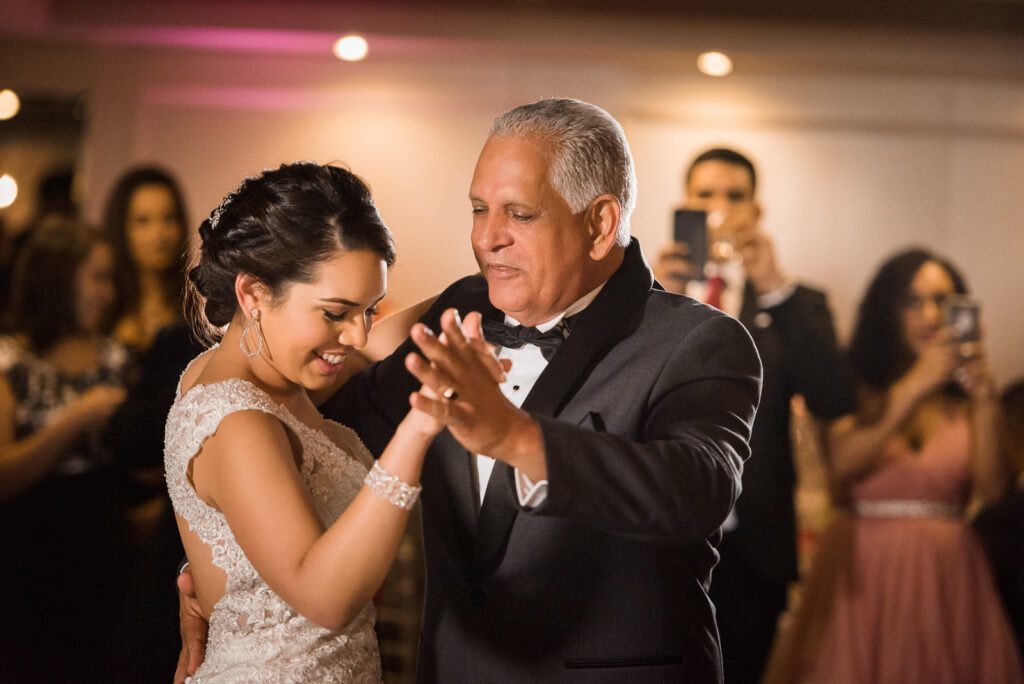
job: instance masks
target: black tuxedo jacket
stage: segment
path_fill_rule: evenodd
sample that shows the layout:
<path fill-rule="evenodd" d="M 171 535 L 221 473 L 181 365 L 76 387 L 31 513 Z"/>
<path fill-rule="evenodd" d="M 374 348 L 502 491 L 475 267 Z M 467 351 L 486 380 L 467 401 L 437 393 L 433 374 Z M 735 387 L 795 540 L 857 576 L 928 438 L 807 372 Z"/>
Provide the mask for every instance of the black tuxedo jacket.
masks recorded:
<path fill-rule="evenodd" d="M 766 578 L 779 583 L 789 582 L 797 577 L 796 528 L 793 497 L 796 477 L 791 442 L 790 402 L 795 393 L 803 396 L 811 413 L 821 418 L 833 419 L 854 409 L 855 385 L 844 356 L 837 346 L 831 314 L 824 293 L 799 285 L 791 296 L 777 306 L 761 309 L 753 285 L 747 282 L 739 319 L 752 335 L 763 365 L 763 387 L 750 444 L 752 456 L 743 475 L 743 495 L 735 506 L 739 526 L 730 534 L 737 543 L 731 547 L 744 557 L 735 560 L 752 565 Z"/>
<path fill-rule="evenodd" d="M 720 682 L 722 675 L 717 631 L 707 589 L 720 527 L 737 498 L 760 388 L 761 367 L 750 336 L 737 321 L 689 298 L 657 290 L 635 239 L 622 264 L 591 305 L 574 319 L 571 334 L 540 377 L 522 407 L 535 415 L 544 435 L 549 485 L 547 500 L 532 510 L 518 506 L 511 469 L 497 462 L 481 507 L 475 490 L 474 457 L 445 431 L 437 437 L 424 463 L 422 496 L 427 582 L 418 676 L 422 682 Z M 357 430 L 372 451 L 380 452 L 407 409 L 407 395 L 418 387 L 401 360 L 414 347 L 407 341 L 397 352 L 352 381 L 324 409 Z M 460 280 L 445 291 L 422 320 L 437 329 L 439 313 L 450 307 L 501 317 L 489 303 L 485 279 L 475 276 Z"/>

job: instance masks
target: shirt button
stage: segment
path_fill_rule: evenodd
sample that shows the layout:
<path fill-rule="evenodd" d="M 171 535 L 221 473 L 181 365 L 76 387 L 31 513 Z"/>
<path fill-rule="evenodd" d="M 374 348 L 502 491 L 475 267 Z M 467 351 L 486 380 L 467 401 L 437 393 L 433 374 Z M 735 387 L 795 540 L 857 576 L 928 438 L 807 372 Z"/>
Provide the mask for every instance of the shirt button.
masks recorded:
<path fill-rule="evenodd" d="M 519 391 L 520 387 L 519 385 L 513 385 L 512 389 L 514 390 L 512 391 Z"/>
<path fill-rule="evenodd" d="M 487 596 L 485 592 L 478 588 L 474 588 L 469 593 L 469 600 L 471 604 L 476 607 L 484 606 L 487 602 Z"/>

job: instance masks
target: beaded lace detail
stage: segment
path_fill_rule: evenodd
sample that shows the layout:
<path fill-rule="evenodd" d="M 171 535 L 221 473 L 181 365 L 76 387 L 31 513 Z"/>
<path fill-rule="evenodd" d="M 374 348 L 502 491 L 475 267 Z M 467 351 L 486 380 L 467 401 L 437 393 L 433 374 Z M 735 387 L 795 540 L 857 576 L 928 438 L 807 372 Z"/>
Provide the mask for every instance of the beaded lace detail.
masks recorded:
<path fill-rule="evenodd" d="M 303 449 L 301 475 L 311 494 L 316 513 L 326 527 L 335 521 L 360 490 L 368 469 L 359 460 L 369 462 L 369 453 L 353 431 L 340 425 L 336 431 L 341 447 L 321 432 L 311 429 L 254 385 L 238 378 L 207 385 L 197 385 L 182 396 L 180 389 L 167 419 L 165 439 L 165 462 L 169 492 L 175 510 L 211 550 L 214 564 L 227 574 L 225 593 L 213 608 L 205 661 L 189 682 L 381 682 L 379 651 L 373 629 L 375 612 L 371 602 L 342 631 L 327 630 L 306 619 L 284 602 L 259 576 L 239 546 L 222 513 L 200 500 L 186 474 L 190 463 L 208 437 L 213 435 L 222 419 L 235 411 L 258 410 L 274 415 L 298 437 Z"/>

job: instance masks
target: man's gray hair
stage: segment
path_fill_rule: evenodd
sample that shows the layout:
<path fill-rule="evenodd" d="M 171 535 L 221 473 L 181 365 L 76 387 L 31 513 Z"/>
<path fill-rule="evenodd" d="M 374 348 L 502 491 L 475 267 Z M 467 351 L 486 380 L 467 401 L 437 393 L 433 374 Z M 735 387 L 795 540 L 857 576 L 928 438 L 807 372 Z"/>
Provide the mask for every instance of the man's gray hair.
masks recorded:
<path fill-rule="evenodd" d="M 616 120 L 600 107 L 575 99 L 555 98 L 545 99 L 509 110 L 494 120 L 490 133 L 501 137 L 516 136 L 541 138 L 551 145 L 551 162 L 552 184 L 568 203 L 573 213 L 583 212 L 599 195 L 610 194 L 618 200 L 621 210 L 615 243 L 623 247 L 629 244 L 630 218 L 636 202 L 636 182 L 633 159 L 622 128 Z"/>

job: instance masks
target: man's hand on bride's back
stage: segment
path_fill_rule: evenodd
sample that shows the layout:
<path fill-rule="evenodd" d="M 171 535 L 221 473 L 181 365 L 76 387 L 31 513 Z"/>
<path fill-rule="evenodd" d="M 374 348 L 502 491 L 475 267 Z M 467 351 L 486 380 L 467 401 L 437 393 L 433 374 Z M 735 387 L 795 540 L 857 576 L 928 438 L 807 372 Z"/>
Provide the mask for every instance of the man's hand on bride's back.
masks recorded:
<path fill-rule="evenodd" d="M 195 586 L 191 572 L 186 568 L 179 575 L 177 581 L 179 592 L 179 617 L 182 646 L 174 676 L 174 684 L 183 684 L 186 678 L 194 673 L 204 660 L 208 629 L 208 624 L 195 592 Z"/>

